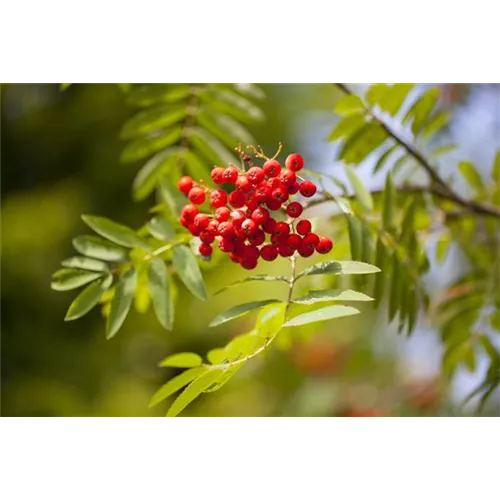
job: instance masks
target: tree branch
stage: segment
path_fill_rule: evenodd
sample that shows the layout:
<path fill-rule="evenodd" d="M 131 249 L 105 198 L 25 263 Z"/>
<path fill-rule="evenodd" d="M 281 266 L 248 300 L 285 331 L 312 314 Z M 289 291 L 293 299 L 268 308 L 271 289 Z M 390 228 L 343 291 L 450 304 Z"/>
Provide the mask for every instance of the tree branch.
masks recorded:
<path fill-rule="evenodd" d="M 447 184 L 419 150 L 416 145 L 406 141 L 401 137 L 380 117 L 375 114 L 369 107 L 365 106 L 365 110 L 368 115 L 382 127 L 384 131 L 424 168 L 434 185 L 432 189 L 434 193 L 455 203 L 466 208 L 470 211 L 483 215 L 488 215 L 500 218 L 500 209 L 490 204 L 477 202 L 472 200 L 467 200 L 457 193 Z M 344 83 L 335 83 L 334 85 L 347 95 L 355 95 Z"/>

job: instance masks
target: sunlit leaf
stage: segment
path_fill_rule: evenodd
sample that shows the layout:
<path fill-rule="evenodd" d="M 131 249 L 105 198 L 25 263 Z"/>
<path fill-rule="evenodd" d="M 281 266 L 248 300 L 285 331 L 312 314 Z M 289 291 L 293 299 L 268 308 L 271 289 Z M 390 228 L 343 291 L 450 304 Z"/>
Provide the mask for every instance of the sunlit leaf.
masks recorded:
<path fill-rule="evenodd" d="M 200 271 L 197 261 L 190 249 L 185 246 L 176 246 L 173 250 L 173 264 L 180 278 L 193 295 L 202 300 L 207 300 L 207 293 L 201 272 Z"/>
<path fill-rule="evenodd" d="M 150 249 L 148 243 L 141 239 L 136 232 L 126 226 L 122 225 L 103 217 L 87 215 L 82 215 L 83 221 L 92 229 L 100 235 L 109 240 L 120 245 L 131 248 L 142 248 L 148 250 Z"/>
<path fill-rule="evenodd" d="M 58 291 L 65 291 L 75 289 L 87 284 L 97 279 L 103 275 L 99 272 L 92 272 L 74 269 L 62 269 L 52 274 L 51 289 Z"/>
<path fill-rule="evenodd" d="M 168 330 L 172 330 L 174 317 L 174 305 L 172 296 L 170 279 L 165 262 L 159 258 L 155 257 L 149 261 L 148 274 L 148 278 L 149 290 L 156 315 L 161 325 Z"/>
<path fill-rule="evenodd" d="M 111 304 L 109 315 L 107 319 L 106 330 L 106 335 L 108 339 L 113 337 L 121 327 L 130 309 L 134 295 L 137 278 L 137 274 L 136 269 L 132 268 L 122 275 L 118 282 Z"/>
<path fill-rule="evenodd" d="M 352 114 L 354 115 L 347 116 L 338 121 L 338 122 L 330 134 L 328 135 L 327 140 L 332 142 L 342 138 L 348 137 L 357 130 L 360 129 L 365 122 L 365 116 L 362 114 Z"/>
<path fill-rule="evenodd" d="M 284 276 L 257 275 L 252 275 L 240 280 L 232 283 L 226 286 L 214 293 L 215 296 L 221 293 L 234 286 L 242 284 L 253 281 L 267 281 L 265 282 L 275 281 L 288 282 L 288 278 Z"/>
<path fill-rule="evenodd" d="M 387 133 L 379 123 L 375 122 L 369 122 L 362 126 L 346 140 L 342 147 L 339 155 L 340 159 L 349 164 L 358 164 L 362 161 L 373 151 L 384 142 L 387 137 Z"/>
<path fill-rule="evenodd" d="M 269 300 L 254 301 L 236 305 L 232 307 L 215 317 L 209 325 L 209 327 L 215 327 L 238 318 L 251 312 L 261 308 L 269 304 L 277 303 L 281 301 L 274 299 L 267 299 Z"/>
<path fill-rule="evenodd" d="M 360 112 L 364 110 L 364 106 L 362 101 L 360 97 L 356 95 L 352 94 L 348 94 L 342 96 L 337 102 L 334 107 L 334 113 L 341 115 L 349 115 Z"/>
<path fill-rule="evenodd" d="M 76 256 L 64 260 L 61 264 L 64 267 L 81 269 L 91 271 L 101 271 L 105 272 L 109 271 L 108 267 L 106 263 L 99 260 L 94 259 L 86 257 Z"/>
<path fill-rule="evenodd" d="M 346 172 L 352 187 L 360 204 L 365 211 L 370 212 L 373 210 L 373 201 L 372 197 L 370 193 L 356 173 L 354 172 L 353 168 L 348 165 L 345 166 Z"/>
<path fill-rule="evenodd" d="M 302 271 L 297 277 L 297 279 L 308 275 L 327 274 L 368 274 L 380 272 L 379 268 L 367 263 L 354 261 L 324 261 L 308 268 Z"/>
<path fill-rule="evenodd" d="M 257 318 L 256 327 L 261 337 L 269 338 L 276 334 L 281 329 L 285 319 L 286 303 L 276 303 L 265 306 L 260 312 Z"/>
<path fill-rule="evenodd" d="M 343 301 L 372 301 L 374 299 L 360 292 L 352 290 L 326 289 L 328 290 L 311 290 L 304 296 L 292 300 L 294 303 L 310 305 L 320 302 Z"/>
<path fill-rule="evenodd" d="M 362 256 L 362 224 L 359 218 L 355 216 L 347 216 L 348 227 L 351 257 L 354 260 L 361 260 Z"/>
<path fill-rule="evenodd" d="M 451 242 L 451 236 L 449 232 L 445 230 L 440 236 L 436 243 L 436 258 L 438 262 L 442 262 L 446 256 Z"/>
<path fill-rule="evenodd" d="M 446 111 L 440 111 L 435 114 L 428 122 L 423 128 L 422 133 L 422 138 L 427 138 L 438 132 L 442 128 L 447 125 L 450 117 L 450 113 Z"/>
<path fill-rule="evenodd" d="M 436 159 L 439 157 L 449 153 L 457 149 L 457 145 L 455 144 L 447 144 L 440 146 L 436 147 L 433 151 L 431 151 L 429 155 L 429 159 Z"/>
<path fill-rule="evenodd" d="M 109 241 L 97 236 L 85 235 L 74 238 L 72 242 L 75 249 L 87 257 L 108 261 L 119 261 L 126 260 L 128 256 L 128 252 L 125 248 L 120 247 Z"/>
<path fill-rule="evenodd" d="M 333 306 L 329 306 L 313 311 L 300 314 L 289 320 L 282 327 L 300 326 L 301 325 L 338 318 L 359 314 L 358 310 L 350 306 L 334 305 Z"/>
<path fill-rule="evenodd" d="M 191 352 L 186 352 L 184 353 L 179 353 L 169 356 L 162 360 L 159 364 L 160 367 L 167 367 L 190 368 L 195 367 L 201 365 L 203 360 L 199 355 Z"/>
<path fill-rule="evenodd" d="M 104 293 L 108 290 L 112 283 L 112 277 L 110 275 L 100 281 L 95 281 L 86 287 L 73 301 L 68 309 L 65 317 L 65 321 L 69 321 L 77 319 L 88 313 L 100 300 Z"/>
<path fill-rule="evenodd" d="M 207 367 L 203 366 L 186 370 L 179 375 L 171 379 L 156 392 L 152 397 L 150 401 L 149 408 L 153 407 L 179 390 L 204 373 L 208 371 Z"/>
<path fill-rule="evenodd" d="M 418 134 L 423 126 L 427 121 L 429 116 L 433 110 L 439 94 L 439 89 L 436 87 L 432 87 L 423 93 L 412 106 L 403 119 L 403 123 L 411 122 L 411 128 L 414 134 Z"/>
<path fill-rule="evenodd" d="M 398 144 L 396 143 L 390 147 L 381 155 L 374 168 L 373 173 L 376 173 L 381 170 L 390 155 L 398 148 Z"/>
<path fill-rule="evenodd" d="M 479 173 L 471 162 L 463 161 L 459 163 L 458 168 L 463 176 L 467 181 L 469 185 L 477 190 L 483 189 L 483 183 Z"/>

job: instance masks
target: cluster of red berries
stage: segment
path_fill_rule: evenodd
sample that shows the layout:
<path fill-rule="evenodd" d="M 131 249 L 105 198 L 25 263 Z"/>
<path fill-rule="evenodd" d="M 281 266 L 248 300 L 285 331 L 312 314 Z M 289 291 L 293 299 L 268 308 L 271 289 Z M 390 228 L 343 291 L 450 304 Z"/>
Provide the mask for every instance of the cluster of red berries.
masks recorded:
<path fill-rule="evenodd" d="M 300 180 L 296 174 L 304 165 L 303 159 L 298 153 L 287 156 L 284 170 L 276 159 L 267 159 L 262 167 L 254 166 L 250 157 L 245 155 L 245 162 L 251 167 L 246 171 L 239 171 L 234 165 L 226 168 L 214 167 L 211 173 L 212 180 L 216 185 L 229 184 L 235 187 L 229 194 L 224 189 L 214 189 L 195 183 L 191 177 L 185 176 L 178 181 L 178 189 L 189 197 L 190 204 L 184 206 L 181 212 L 180 223 L 201 240 L 199 251 L 202 256 L 210 256 L 213 250 L 212 245 L 216 240 L 220 250 L 229 254 L 232 261 L 238 263 L 245 269 L 255 269 L 259 258 L 269 261 L 275 260 L 278 256 L 289 257 L 296 252 L 303 257 L 309 257 L 316 251 L 322 254 L 328 253 L 332 248 L 332 241 L 328 238 L 319 236 L 311 231 L 311 221 L 299 218 L 304 210 L 300 202 L 290 200 L 291 195 L 298 193 L 307 198 L 312 197 L 316 192 L 317 186 L 309 180 Z M 207 198 L 213 210 L 211 214 L 201 213 L 197 206 L 206 202 Z M 287 221 L 277 221 L 271 213 L 281 210 L 289 216 Z M 265 242 L 267 233 L 269 241 Z"/>

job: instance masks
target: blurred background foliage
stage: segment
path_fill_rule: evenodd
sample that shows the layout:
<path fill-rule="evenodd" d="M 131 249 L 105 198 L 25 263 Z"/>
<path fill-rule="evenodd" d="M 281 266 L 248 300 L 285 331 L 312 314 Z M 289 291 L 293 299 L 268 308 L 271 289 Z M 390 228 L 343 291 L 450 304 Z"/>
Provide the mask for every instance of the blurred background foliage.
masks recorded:
<path fill-rule="evenodd" d="M 148 410 L 149 397 L 177 371 L 156 366 L 168 354 L 190 350 L 202 355 L 252 327 L 253 316 L 210 330 L 207 325 L 217 313 L 236 303 L 284 293 L 281 283 L 245 284 L 202 303 L 179 286 L 174 332 L 166 332 L 158 323 L 151 309 L 143 314 L 132 311 L 118 335 L 108 342 L 104 335 L 104 322 L 97 309 L 76 322 L 63 323 L 70 296 L 49 290 L 50 276 L 61 260 L 72 254 L 71 239 L 87 231 L 79 216 L 83 213 L 100 214 L 135 228 L 143 224 L 152 200 L 132 202 L 131 187 L 138 165 L 119 163 L 125 143 L 120 138 L 121 127 L 134 111 L 127 105 L 123 85 L 72 85 L 62 93 L 58 85 L 6 85 L 1 88 L 2 233 L 1 344 L 2 416 L 157 416 L 165 414 L 165 405 Z M 482 379 L 488 363 L 480 356 L 472 371 L 460 367 L 450 381 L 441 374 L 443 347 L 430 318 L 422 318 L 412 337 L 397 336 L 397 327 L 388 326 L 384 318 L 368 304 L 361 315 L 304 328 L 250 363 L 219 391 L 202 397 L 186 410 L 185 415 L 210 416 L 466 415 L 472 411 L 472 406 L 462 406 L 463 399 Z M 266 97 L 260 104 L 267 119 L 250 127 L 253 135 L 266 151 L 274 151 L 279 140 L 285 144 L 285 150 L 302 152 L 308 168 L 346 179 L 338 158 L 338 146 L 325 140 L 339 118 L 331 112 L 343 93 L 329 85 L 277 85 L 262 86 Z M 500 143 L 499 85 L 441 85 L 440 109 L 451 112 L 451 123 L 438 133 L 437 144 L 454 140 L 461 149 L 439 161 L 446 174 L 465 153 L 486 176 Z M 248 273 L 217 258 L 214 263 L 202 265 L 210 293 Z M 452 253 L 442 262 L 431 261 L 425 281 L 443 289 L 464 263 Z M 385 177 L 371 174 L 375 160 L 368 158 L 357 171 L 371 189 L 383 187 Z M 326 233 L 334 236 L 344 221 L 326 222 L 327 207 L 317 211 Z M 287 262 L 259 267 L 256 273 L 286 274 Z M 333 257 L 344 258 L 349 245 L 344 233 L 334 246 Z M 500 415 L 498 394 L 492 397 L 484 414 Z"/>

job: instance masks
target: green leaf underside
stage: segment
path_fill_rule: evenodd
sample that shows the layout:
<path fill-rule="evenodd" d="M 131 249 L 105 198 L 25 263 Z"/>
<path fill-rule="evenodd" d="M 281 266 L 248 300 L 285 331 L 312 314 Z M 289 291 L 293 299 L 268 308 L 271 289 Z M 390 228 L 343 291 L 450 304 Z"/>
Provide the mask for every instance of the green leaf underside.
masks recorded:
<path fill-rule="evenodd" d="M 352 187 L 360 204 L 364 210 L 369 212 L 373 210 L 373 200 L 371 195 L 358 176 L 354 171 L 353 168 L 346 164 L 345 169 Z"/>
<path fill-rule="evenodd" d="M 254 275 L 246 278 L 232 283 L 222 288 L 213 294 L 217 295 L 221 293 L 234 286 L 242 284 L 253 281 L 267 281 L 265 282 L 275 281 L 288 282 L 288 279 L 284 276 L 280 276 L 258 275 Z"/>
<path fill-rule="evenodd" d="M 224 370 L 211 369 L 198 377 L 178 396 L 169 409 L 167 413 L 167 417 L 174 417 L 178 414 L 204 391 L 217 381 L 224 373 Z"/>
<path fill-rule="evenodd" d="M 328 290 L 313 290 L 301 297 L 293 299 L 292 302 L 299 304 L 312 304 L 320 302 L 337 301 L 370 301 L 374 300 L 373 298 L 360 292 L 349 290 L 332 289 Z"/>
<path fill-rule="evenodd" d="M 122 247 L 118 246 L 113 243 L 98 236 L 88 235 L 82 235 L 73 239 L 73 245 L 76 250 L 87 257 L 108 261 L 119 261 L 126 260 L 128 255 L 128 251 Z"/>
<path fill-rule="evenodd" d="M 105 272 L 109 271 L 108 266 L 104 262 L 90 258 L 80 256 L 76 256 L 64 260 L 61 264 L 64 267 L 72 268 L 76 268 L 91 271 L 100 271 Z"/>
<path fill-rule="evenodd" d="M 82 219 L 89 227 L 102 236 L 117 244 L 130 248 L 142 248 L 148 250 L 150 249 L 149 245 L 137 235 L 135 231 L 126 226 L 122 225 L 103 217 L 86 215 L 82 215 Z"/>
<path fill-rule="evenodd" d="M 97 305 L 104 293 L 108 290 L 112 283 L 112 276 L 108 276 L 102 280 L 96 281 L 87 286 L 73 301 L 69 307 L 65 317 L 65 321 L 75 320 L 87 314 L 93 307 Z"/>
<path fill-rule="evenodd" d="M 130 309 L 134 295 L 137 278 L 137 271 L 133 268 L 131 268 L 121 277 L 116 287 L 115 293 L 111 303 L 109 315 L 107 319 L 106 330 L 106 335 L 109 340 L 111 338 L 116 334 L 123 324 Z"/>
<path fill-rule="evenodd" d="M 185 371 L 170 380 L 159 389 L 152 397 L 150 401 L 149 408 L 153 407 L 179 390 L 201 375 L 209 369 L 206 367 L 202 366 L 194 368 Z"/>
<path fill-rule="evenodd" d="M 202 359 L 199 355 L 189 352 L 184 353 L 180 353 L 169 356 L 160 362 L 159 366 L 163 367 L 167 367 L 190 368 L 200 366 L 202 363 Z"/>
<path fill-rule="evenodd" d="M 267 305 L 275 303 L 279 303 L 281 301 L 274 299 L 270 299 L 268 300 L 258 301 L 254 301 L 234 306 L 220 314 L 209 324 L 209 327 L 215 327 L 240 317 L 250 312 L 254 311 L 263 307 Z"/>
<path fill-rule="evenodd" d="M 174 317 L 174 306 L 172 297 L 170 280 L 165 262 L 159 258 L 156 257 L 150 260 L 148 270 L 148 286 L 156 315 L 161 325 L 168 330 L 172 330 Z"/>
<path fill-rule="evenodd" d="M 87 284 L 102 276 L 102 273 L 98 272 L 92 272 L 75 269 L 61 269 L 53 274 L 51 284 L 51 289 L 58 291 L 65 291 L 75 289 Z"/>
<path fill-rule="evenodd" d="M 329 306 L 313 311 L 300 314 L 291 319 L 282 326 L 284 327 L 298 326 L 338 318 L 359 314 L 360 311 L 352 307 L 339 305 L 332 305 L 334 306 Z"/>
<path fill-rule="evenodd" d="M 271 304 L 265 307 L 260 311 L 256 322 L 256 326 L 259 336 L 266 338 L 269 338 L 275 335 L 282 327 L 285 320 L 286 304 L 282 302 L 281 303 Z"/>
<path fill-rule="evenodd" d="M 173 264 L 180 278 L 193 295 L 202 300 L 207 300 L 207 293 L 201 272 L 200 271 L 197 261 L 190 249 L 185 246 L 178 246 L 173 248 Z"/>
<path fill-rule="evenodd" d="M 369 274 L 379 272 L 381 270 L 377 267 L 363 262 L 353 261 L 326 261 L 317 264 L 302 271 L 297 277 L 297 279 L 308 275 L 327 274 Z"/>
<path fill-rule="evenodd" d="M 167 221 L 164 217 L 158 216 L 152 219 L 147 225 L 148 230 L 153 237 L 161 241 L 169 241 L 175 239 L 175 231 L 169 221 Z"/>

